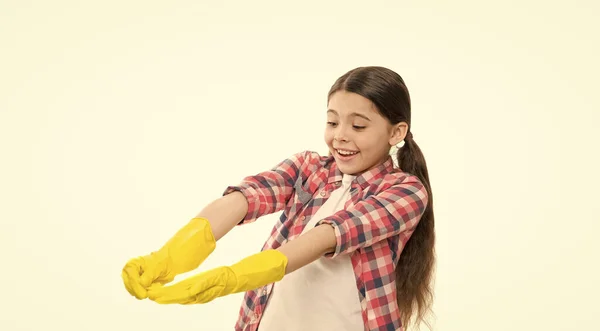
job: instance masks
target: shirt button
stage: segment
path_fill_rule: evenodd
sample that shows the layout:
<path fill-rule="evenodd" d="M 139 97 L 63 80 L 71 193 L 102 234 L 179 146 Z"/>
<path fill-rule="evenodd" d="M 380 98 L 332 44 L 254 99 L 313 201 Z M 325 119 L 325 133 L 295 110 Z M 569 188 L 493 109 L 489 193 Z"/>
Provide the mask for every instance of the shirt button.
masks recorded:
<path fill-rule="evenodd" d="M 323 198 L 326 194 L 326 191 L 323 190 L 323 192 L 322 190 L 320 194 Z"/>

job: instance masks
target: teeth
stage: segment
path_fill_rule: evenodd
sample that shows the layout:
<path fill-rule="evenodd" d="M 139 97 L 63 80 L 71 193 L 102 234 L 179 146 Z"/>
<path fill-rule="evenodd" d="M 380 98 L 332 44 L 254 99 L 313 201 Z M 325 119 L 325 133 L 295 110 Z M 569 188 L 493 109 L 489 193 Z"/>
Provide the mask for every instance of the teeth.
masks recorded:
<path fill-rule="evenodd" d="M 344 155 L 353 155 L 357 153 L 358 152 L 349 152 L 338 150 L 337 150 L 339 154 Z"/>

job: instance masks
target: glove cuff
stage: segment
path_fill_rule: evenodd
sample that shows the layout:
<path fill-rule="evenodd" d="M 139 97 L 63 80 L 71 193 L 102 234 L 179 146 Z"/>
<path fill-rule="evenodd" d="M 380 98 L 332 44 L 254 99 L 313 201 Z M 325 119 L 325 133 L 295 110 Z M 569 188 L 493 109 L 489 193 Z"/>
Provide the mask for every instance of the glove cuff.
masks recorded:
<path fill-rule="evenodd" d="M 190 271 L 198 267 L 216 248 L 216 241 L 210 225 L 207 219 L 197 217 L 191 219 L 189 223 L 179 230 L 165 245 L 161 250 L 169 256 L 172 263 L 172 273 L 176 275 Z"/>
<path fill-rule="evenodd" d="M 228 268 L 231 272 L 227 280 L 227 284 L 223 292 L 227 294 L 235 293 L 252 290 L 281 280 L 284 277 L 288 261 L 287 256 L 275 249 L 269 249 L 245 258 Z"/>

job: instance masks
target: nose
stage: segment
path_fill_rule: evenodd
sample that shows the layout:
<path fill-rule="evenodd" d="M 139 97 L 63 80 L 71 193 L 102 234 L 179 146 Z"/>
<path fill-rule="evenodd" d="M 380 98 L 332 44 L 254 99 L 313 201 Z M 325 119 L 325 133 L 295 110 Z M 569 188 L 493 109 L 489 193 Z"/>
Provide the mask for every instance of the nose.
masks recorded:
<path fill-rule="evenodd" d="M 347 141 L 346 134 L 345 136 L 344 130 L 340 129 L 336 129 L 334 134 L 333 137 L 334 140 L 339 141 Z"/>
<path fill-rule="evenodd" d="M 348 142 L 350 137 L 353 133 L 352 128 L 352 123 L 339 123 L 335 128 L 333 134 L 333 140 L 338 141 Z"/>

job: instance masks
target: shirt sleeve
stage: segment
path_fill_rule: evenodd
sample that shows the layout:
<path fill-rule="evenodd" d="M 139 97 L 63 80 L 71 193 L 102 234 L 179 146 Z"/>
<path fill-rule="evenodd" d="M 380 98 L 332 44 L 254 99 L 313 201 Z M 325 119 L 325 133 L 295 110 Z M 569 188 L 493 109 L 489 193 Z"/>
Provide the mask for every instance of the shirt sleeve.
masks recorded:
<path fill-rule="evenodd" d="M 330 224 L 334 229 L 337 243 L 335 251 L 325 256 L 333 258 L 341 254 L 349 253 L 363 247 L 367 247 L 380 241 L 399 234 L 412 232 L 418 223 L 423 214 L 428 201 L 427 191 L 422 183 L 414 176 L 410 176 L 402 181 L 389 187 L 379 193 L 357 203 L 353 207 L 339 211 L 328 217 L 317 222 L 315 226 L 322 224 Z"/>
<path fill-rule="evenodd" d="M 262 216 L 283 210 L 287 203 L 294 193 L 294 185 L 299 176 L 304 175 L 308 175 L 312 164 L 318 161 L 319 156 L 316 152 L 308 151 L 303 151 L 292 156 L 282 161 L 268 171 L 261 172 L 255 175 L 245 177 L 238 185 L 232 186 L 228 186 L 223 193 L 223 196 L 235 191 L 239 191 L 244 195 L 248 202 L 248 210 L 243 220 L 239 224 L 251 223 Z"/>

